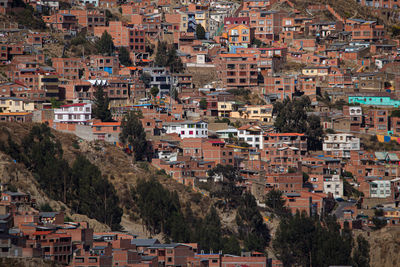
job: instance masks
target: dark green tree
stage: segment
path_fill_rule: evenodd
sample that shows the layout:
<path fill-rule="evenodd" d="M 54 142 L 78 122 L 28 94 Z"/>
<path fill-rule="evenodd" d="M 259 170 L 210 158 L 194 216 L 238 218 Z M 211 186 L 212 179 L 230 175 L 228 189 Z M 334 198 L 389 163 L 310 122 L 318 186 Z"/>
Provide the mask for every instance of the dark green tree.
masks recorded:
<path fill-rule="evenodd" d="M 199 105 L 200 109 L 205 110 L 207 109 L 207 100 L 204 98 L 202 98 L 199 103 Z"/>
<path fill-rule="evenodd" d="M 307 112 L 310 108 L 311 102 L 309 98 L 305 96 L 302 97 L 297 99 L 291 100 L 287 98 L 282 102 L 276 102 L 274 105 L 274 114 L 276 114 L 276 119 L 274 125 L 279 132 L 286 133 L 286 132 L 291 133 L 291 132 L 304 133 L 307 137 L 307 141 L 308 149 L 313 150 L 317 150 L 322 148 L 322 139 L 323 131 L 321 126 L 319 117 L 312 115 L 308 117 Z"/>
<path fill-rule="evenodd" d="M 147 144 L 146 135 L 140 119 L 143 118 L 141 112 L 135 111 L 130 111 L 123 119 L 121 123 L 121 132 L 119 137 L 121 142 L 125 144 L 129 143 L 132 147 L 134 154 L 135 160 L 141 160 L 147 156 Z"/>
<path fill-rule="evenodd" d="M 182 63 L 180 57 L 178 57 L 176 49 L 174 45 L 173 45 L 168 49 L 167 56 L 167 66 L 169 66 L 171 73 L 180 73 L 182 72 L 184 68 Z"/>
<path fill-rule="evenodd" d="M 351 245 L 347 237 L 342 236 L 339 231 L 340 227 L 332 216 L 325 221 L 325 226 L 315 217 L 309 217 L 305 212 L 301 213 L 297 212 L 294 216 L 290 216 L 280 221 L 273 243 L 273 248 L 278 258 L 283 262 L 284 266 L 290 266 L 294 265 L 301 266 L 320 266 L 343 265 L 350 265 L 352 261 L 351 256 Z"/>
<path fill-rule="evenodd" d="M 132 60 L 131 62 L 129 50 L 125 47 L 121 47 L 120 49 L 119 47 L 119 55 L 118 53 L 120 63 L 125 66 L 131 66 L 132 64 Z"/>
<path fill-rule="evenodd" d="M 244 246 L 247 251 L 256 251 L 263 252 L 268 244 L 270 240 L 270 235 L 269 231 L 267 227 L 264 223 L 263 218 L 260 213 L 258 209 L 257 203 L 255 197 L 251 194 L 246 192 L 243 196 L 239 207 L 237 213 L 236 217 L 236 221 L 238 228 L 240 238 L 244 240 Z"/>
<path fill-rule="evenodd" d="M 172 87 L 171 92 L 170 90 L 170 94 L 171 98 L 175 100 L 175 101 L 179 101 L 179 97 L 177 96 L 179 96 L 178 89 L 177 91 L 176 87 Z"/>
<path fill-rule="evenodd" d="M 265 202 L 266 206 L 270 208 L 275 213 L 279 216 L 285 216 L 288 214 L 288 210 L 286 209 L 285 204 L 286 201 L 284 200 L 282 191 L 277 190 L 273 189 L 267 193 Z"/>
<path fill-rule="evenodd" d="M 358 267 L 369 267 L 370 265 L 370 246 L 368 242 L 363 236 L 359 235 L 358 235 L 356 240 L 357 245 L 353 252 L 353 266 Z"/>
<path fill-rule="evenodd" d="M 95 91 L 94 94 L 94 105 L 92 114 L 95 118 L 99 119 L 103 122 L 109 122 L 113 121 L 110 109 L 109 108 L 109 100 L 107 96 L 103 86 L 97 86 Z"/>
<path fill-rule="evenodd" d="M 112 37 L 107 31 L 104 31 L 101 37 L 96 43 L 96 47 L 99 53 L 107 55 L 111 55 L 114 51 L 115 48 L 114 45 Z"/>
<path fill-rule="evenodd" d="M 150 90 L 150 94 L 154 97 L 152 98 L 156 98 L 156 97 L 159 93 L 159 88 L 157 86 L 153 86 Z"/>
<path fill-rule="evenodd" d="M 200 249 L 207 252 L 214 251 L 218 251 L 223 248 L 222 239 L 222 235 L 220 218 L 215 208 L 211 207 L 210 211 L 196 229 L 195 235 Z"/>
<path fill-rule="evenodd" d="M 29 134 L 23 138 L 20 145 L 11 140 L 8 143 L 8 147 L 3 147 L 3 151 L 8 152 L 14 157 L 24 164 L 31 171 L 46 195 L 55 200 L 62 201 L 71 208 L 72 211 L 86 215 L 110 226 L 114 230 L 120 230 L 120 223 L 122 211 L 119 207 L 119 201 L 115 189 L 101 173 L 98 168 L 84 157 L 80 155 L 77 156 L 71 169 L 68 163 L 63 157 L 63 152 L 61 144 L 57 138 L 53 135 L 50 128 L 45 124 L 33 126 Z"/>
<path fill-rule="evenodd" d="M 71 172 L 71 182 L 70 186 L 71 190 L 70 205 L 73 211 L 77 213 L 85 214 L 91 218 L 95 218 L 99 221 L 108 225 L 115 230 L 119 230 L 122 213 L 122 209 L 119 206 L 119 199 L 113 185 L 108 182 L 106 178 L 102 176 L 101 172 L 96 165 L 93 164 L 83 156 L 78 156 L 74 161 Z"/>
<path fill-rule="evenodd" d="M 387 224 L 387 222 L 385 218 L 375 216 L 372 218 L 372 222 L 374 225 L 373 229 L 376 230 L 378 230 L 386 226 Z"/>
<path fill-rule="evenodd" d="M 204 28 L 201 24 L 197 24 L 196 27 L 196 36 L 198 40 L 203 40 L 205 39 L 205 35 L 206 33 Z"/>
<path fill-rule="evenodd" d="M 223 165 L 219 164 L 212 169 L 208 170 L 208 176 L 211 177 L 218 176 L 223 179 L 213 187 L 211 191 L 211 195 L 216 197 L 220 197 L 224 199 L 226 203 L 234 206 L 236 204 L 240 201 L 240 197 L 242 194 L 243 189 L 235 185 L 243 180 L 240 174 L 238 169 L 230 165 Z"/>
<path fill-rule="evenodd" d="M 224 238 L 223 243 L 223 253 L 226 254 L 236 255 L 240 255 L 241 251 L 240 245 L 238 240 L 235 235 L 231 234 L 228 238 Z"/>
<path fill-rule="evenodd" d="M 155 58 L 155 65 L 158 66 L 162 67 L 166 66 L 168 61 L 167 52 L 167 43 L 162 41 L 158 41 L 156 57 Z"/>

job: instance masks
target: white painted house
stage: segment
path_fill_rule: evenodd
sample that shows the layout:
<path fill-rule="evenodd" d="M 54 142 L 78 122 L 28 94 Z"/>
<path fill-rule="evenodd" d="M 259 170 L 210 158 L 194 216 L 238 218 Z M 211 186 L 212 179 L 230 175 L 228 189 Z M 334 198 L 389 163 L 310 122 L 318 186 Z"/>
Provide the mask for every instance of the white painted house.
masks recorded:
<path fill-rule="evenodd" d="M 240 127 L 238 130 L 238 137 L 240 141 L 245 142 L 249 145 L 253 147 L 255 147 L 259 149 L 263 149 L 264 146 L 263 137 L 264 132 L 263 132 L 262 128 L 256 125 L 247 125 Z"/>
<path fill-rule="evenodd" d="M 341 133 L 339 134 L 327 134 L 325 137 L 323 144 L 323 151 L 327 152 L 327 155 L 336 156 L 334 157 L 350 158 L 350 151 L 356 151 L 360 150 L 360 139 L 352 135 L 352 134 Z"/>
<path fill-rule="evenodd" d="M 167 134 L 171 134 L 175 133 L 179 135 L 181 139 L 188 138 L 207 138 L 208 136 L 208 123 L 203 121 L 178 121 L 176 122 L 168 122 L 163 124 L 163 128 L 165 129 Z"/>
<path fill-rule="evenodd" d="M 90 103 L 75 103 L 77 104 L 64 105 L 59 108 L 54 110 L 54 122 L 64 123 L 77 124 L 87 124 L 87 122 L 92 119 L 91 118 L 92 108 Z"/>
<path fill-rule="evenodd" d="M 323 177 L 324 184 L 324 192 L 325 194 L 332 193 L 335 199 L 336 198 L 342 198 L 344 193 L 343 181 L 344 180 L 340 179 L 340 175 L 329 175 Z"/>
<path fill-rule="evenodd" d="M 378 179 L 374 180 L 370 180 L 369 182 L 370 188 L 370 198 L 386 198 L 391 196 L 391 181 L 389 180 L 383 180 Z"/>

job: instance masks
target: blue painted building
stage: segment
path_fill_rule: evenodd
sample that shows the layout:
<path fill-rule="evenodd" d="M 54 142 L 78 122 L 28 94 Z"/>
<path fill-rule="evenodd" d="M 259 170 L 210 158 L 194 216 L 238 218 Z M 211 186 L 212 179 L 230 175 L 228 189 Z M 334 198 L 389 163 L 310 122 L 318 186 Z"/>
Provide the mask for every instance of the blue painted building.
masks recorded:
<path fill-rule="evenodd" d="M 356 103 L 364 105 L 377 106 L 385 106 L 396 107 L 396 108 L 400 106 L 400 100 L 393 99 L 389 96 L 349 96 L 348 99 L 348 103 L 352 104 Z"/>

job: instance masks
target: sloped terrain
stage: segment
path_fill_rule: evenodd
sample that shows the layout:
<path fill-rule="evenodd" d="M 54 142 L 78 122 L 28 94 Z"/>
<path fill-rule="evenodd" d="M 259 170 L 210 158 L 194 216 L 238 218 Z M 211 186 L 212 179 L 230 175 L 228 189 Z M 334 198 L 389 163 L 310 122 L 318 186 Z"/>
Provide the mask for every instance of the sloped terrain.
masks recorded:
<path fill-rule="evenodd" d="M 192 209 L 194 214 L 203 217 L 207 212 L 212 201 L 206 197 L 199 197 L 199 193 L 195 193 L 189 188 L 173 180 L 164 174 L 158 173 L 150 164 L 141 162 L 137 163 L 133 162 L 133 158 L 126 154 L 119 148 L 111 144 L 99 141 L 91 142 L 84 141 L 74 135 L 60 132 L 52 130 L 52 132 L 62 145 L 64 153 L 64 157 L 68 162 L 70 166 L 78 155 L 83 155 L 90 161 L 95 164 L 114 186 L 120 199 L 124 213 L 122 224 L 128 230 L 146 237 L 148 232 L 143 227 L 137 213 L 133 208 L 133 200 L 130 191 L 136 184 L 139 179 L 148 179 L 151 177 L 157 177 L 157 180 L 170 191 L 176 191 L 182 203 L 190 203 Z M 0 173 L 3 177 L 1 181 L 10 183 L 17 187 L 21 191 L 30 193 L 37 200 L 38 204 L 49 203 L 51 207 L 56 210 L 65 210 L 68 215 L 69 209 L 61 202 L 49 199 L 41 189 L 30 171 L 26 169 L 22 163 L 15 162 L 11 157 L 0 152 Z M 0 141 L 7 142 L 9 132 L 13 140 L 18 143 L 27 135 L 34 124 L 0 123 Z M 79 220 L 88 221 L 98 231 L 102 231 L 109 230 L 108 226 L 90 220 L 84 215 L 71 215 L 71 218 Z"/>

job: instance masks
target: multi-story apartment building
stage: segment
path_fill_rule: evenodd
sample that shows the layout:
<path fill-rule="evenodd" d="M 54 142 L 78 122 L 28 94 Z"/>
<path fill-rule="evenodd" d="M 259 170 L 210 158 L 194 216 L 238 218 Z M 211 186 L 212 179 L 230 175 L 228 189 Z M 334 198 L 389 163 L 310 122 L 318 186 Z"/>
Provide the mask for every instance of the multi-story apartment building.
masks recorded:
<path fill-rule="evenodd" d="M 244 142 L 251 146 L 259 149 L 263 149 L 264 145 L 263 138 L 263 132 L 262 128 L 256 125 L 247 125 L 240 127 L 238 130 L 238 135 L 239 141 Z"/>
<path fill-rule="evenodd" d="M 353 136 L 352 134 L 341 133 L 339 134 L 327 134 L 324 139 L 323 146 L 323 151 L 329 156 L 331 156 L 343 158 L 350 158 L 350 151 L 356 151 L 360 150 L 360 139 Z"/>
<path fill-rule="evenodd" d="M 376 21 L 367 21 L 356 19 L 347 19 L 346 21 L 345 30 L 351 32 L 352 34 L 352 40 L 357 41 L 362 41 L 375 42 L 379 40 L 381 40 L 385 38 L 385 32 L 384 25 L 378 25 Z"/>
<path fill-rule="evenodd" d="M 176 84 L 175 81 L 174 77 L 165 69 L 167 68 L 160 67 L 156 67 L 152 68 L 143 68 L 143 73 L 145 73 L 150 76 L 149 88 L 156 87 L 159 89 L 159 95 L 162 96 L 169 94 L 172 87 Z"/>
<path fill-rule="evenodd" d="M 225 87 L 232 88 L 250 88 L 258 86 L 259 81 L 258 78 L 258 57 L 254 54 L 220 54 L 218 60 L 217 58 L 218 64 L 218 73 L 222 80 Z"/>
<path fill-rule="evenodd" d="M 360 129 L 364 124 L 363 114 L 362 109 L 360 106 L 343 106 L 343 115 L 350 120 L 350 131 L 356 131 L 356 132 L 360 131 Z"/>
<path fill-rule="evenodd" d="M 247 105 L 232 112 L 231 111 L 230 117 L 235 118 L 240 118 L 244 119 L 255 120 L 265 122 L 272 122 L 273 120 L 273 113 L 272 115 L 273 106 L 271 105 Z"/>
<path fill-rule="evenodd" d="M 55 14 L 48 16 L 42 16 L 43 19 L 47 26 L 62 32 L 71 32 L 69 33 L 77 32 L 79 28 L 78 21 L 75 15 L 71 14 L 55 13 Z"/>
<path fill-rule="evenodd" d="M 81 10 L 77 10 L 72 9 L 68 10 L 60 10 L 59 13 L 62 14 L 71 14 L 75 16 L 77 20 L 77 23 L 82 27 L 86 28 L 89 32 L 93 32 L 95 27 L 107 26 L 106 25 L 106 19 L 104 11 L 100 10 L 87 10 L 89 9 Z"/>
<path fill-rule="evenodd" d="M 0 43 L 0 61 L 5 61 L 10 60 L 16 55 L 23 55 L 23 44 L 12 44 Z"/>
<path fill-rule="evenodd" d="M 167 122 L 163 124 L 163 128 L 165 129 L 167 134 L 172 134 L 174 133 L 179 135 L 181 139 L 188 138 L 207 138 L 208 136 L 208 123 L 203 121 L 177 121 L 175 122 Z"/>
<path fill-rule="evenodd" d="M 110 74 L 117 74 L 119 70 L 119 61 L 117 57 L 113 56 L 91 55 L 88 64 L 90 65 L 89 69 L 95 71 L 104 71 Z"/>
<path fill-rule="evenodd" d="M 335 174 L 331 175 L 324 175 L 323 178 L 323 184 L 324 190 L 322 191 L 326 194 L 332 194 L 334 198 L 339 198 L 343 197 L 344 192 L 343 181 L 340 177 L 340 175 L 338 174 Z"/>
<path fill-rule="evenodd" d="M 307 139 L 305 135 L 304 134 L 296 133 L 266 133 L 263 138 L 263 148 L 266 150 L 272 147 L 278 148 L 288 146 L 297 148 L 299 151 L 300 155 L 305 155 L 307 151 Z"/>
<path fill-rule="evenodd" d="M 250 17 L 250 27 L 254 29 L 254 37 L 262 42 L 269 43 L 274 40 L 279 40 L 279 34 L 282 30 L 282 18 L 287 17 L 287 13 L 283 11 L 267 11 L 251 9 L 250 11 L 242 10 L 239 14 L 240 17 Z"/>
<path fill-rule="evenodd" d="M 90 103 L 76 103 L 78 104 L 64 105 L 59 108 L 60 109 L 55 109 L 54 112 L 54 122 L 66 123 L 81 124 L 86 124 L 91 118 L 92 109 Z"/>
<path fill-rule="evenodd" d="M 356 2 L 363 6 L 365 6 L 379 9 L 383 8 L 384 9 L 398 9 L 400 5 L 397 0 L 356 0 Z"/>
<path fill-rule="evenodd" d="M 224 31 L 227 31 L 228 27 L 230 27 L 232 25 L 245 25 L 250 26 L 250 18 L 248 17 L 227 17 L 225 18 L 224 19 Z"/>
<path fill-rule="evenodd" d="M 46 72 L 42 72 L 38 74 L 38 90 L 40 91 L 44 91 L 45 93 L 45 98 L 49 100 L 53 98 L 58 100 L 59 99 L 65 99 L 65 96 L 64 96 L 60 94 L 59 85 L 59 76 L 53 73 Z"/>
<path fill-rule="evenodd" d="M 108 97 L 110 100 L 110 105 L 115 106 L 123 105 L 128 103 L 128 101 L 130 98 L 130 94 L 131 82 L 127 80 L 115 79 L 109 79 L 107 83 L 107 87 L 106 88 Z"/>
<path fill-rule="evenodd" d="M 367 197 L 374 198 L 387 198 L 391 197 L 391 181 L 389 180 L 380 180 L 375 177 L 376 178 L 372 177 L 366 181 L 369 187 L 369 196 Z"/>
<path fill-rule="evenodd" d="M 298 85 L 297 80 L 295 76 L 283 75 L 267 75 L 269 76 L 264 76 L 264 84 L 265 88 L 262 92 L 266 95 L 271 99 L 281 100 L 282 101 L 287 98 L 292 98 L 293 94 L 297 91 L 297 87 Z"/>
<path fill-rule="evenodd" d="M 80 70 L 81 72 L 82 68 L 82 60 L 79 58 L 52 58 L 52 65 L 60 76 L 61 77 L 65 79 L 72 80 L 79 80 L 81 76 Z"/>
<path fill-rule="evenodd" d="M 131 52 L 141 53 L 145 52 L 145 48 L 146 44 L 145 39 L 145 29 L 131 26 L 123 24 L 123 22 L 119 21 L 110 21 L 108 26 L 96 27 L 94 29 L 94 36 L 100 37 L 106 31 L 112 36 L 115 47 L 128 47 Z"/>
<path fill-rule="evenodd" d="M 268 10 L 270 6 L 277 2 L 277 0 L 244 0 L 242 9 L 245 10 Z"/>
<path fill-rule="evenodd" d="M 242 24 L 238 24 L 240 25 L 232 25 L 227 27 L 227 37 L 229 46 L 232 50 L 232 47 L 244 47 L 246 48 L 250 46 L 253 37 L 251 28 L 249 26 Z"/>
<path fill-rule="evenodd" d="M 0 97 L 0 112 L 3 113 L 27 112 L 31 112 L 35 110 L 34 104 L 33 102 L 27 101 L 21 98 L 11 97 Z"/>
<path fill-rule="evenodd" d="M 388 110 L 384 109 L 372 109 L 368 111 L 365 121 L 366 127 L 370 132 L 381 133 L 387 133 L 388 129 Z"/>

